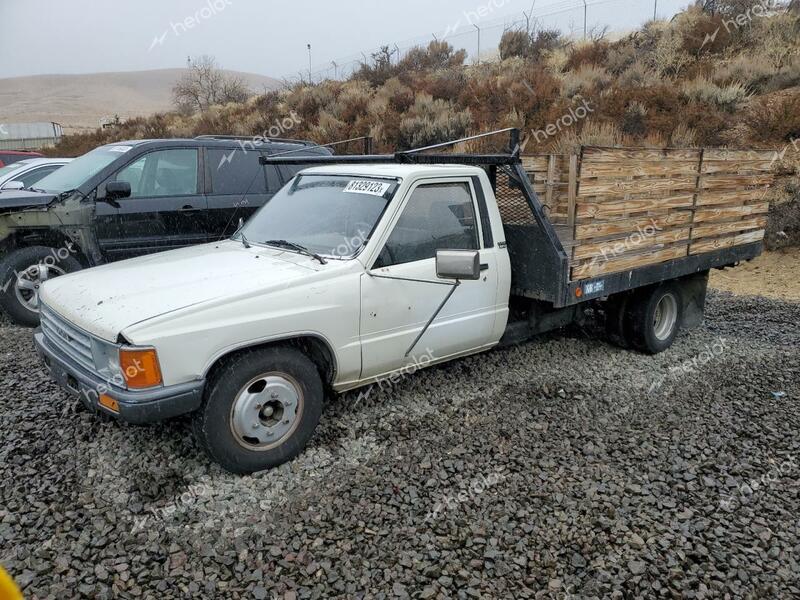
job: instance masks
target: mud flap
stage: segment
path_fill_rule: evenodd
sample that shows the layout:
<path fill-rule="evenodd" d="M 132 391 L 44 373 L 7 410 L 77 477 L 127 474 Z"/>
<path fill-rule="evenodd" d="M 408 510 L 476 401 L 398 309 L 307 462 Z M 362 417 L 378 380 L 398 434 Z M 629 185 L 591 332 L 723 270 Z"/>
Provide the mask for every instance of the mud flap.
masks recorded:
<path fill-rule="evenodd" d="M 683 318 L 680 326 L 685 329 L 694 328 L 701 326 L 704 320 L 704 316 L 707 293 L 709 278 L 709 271 L 705 271 L 700 273 L 686 277 L 677 282 L 681 293 L 681 297 L 683 305 Z"/>

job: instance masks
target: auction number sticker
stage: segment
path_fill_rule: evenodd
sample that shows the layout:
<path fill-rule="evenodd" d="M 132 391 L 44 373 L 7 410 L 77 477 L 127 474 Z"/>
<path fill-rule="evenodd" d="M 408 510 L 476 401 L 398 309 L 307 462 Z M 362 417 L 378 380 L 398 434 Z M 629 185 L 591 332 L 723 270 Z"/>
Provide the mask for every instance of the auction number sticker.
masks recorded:
<path fill-rule="evenodd" d="M 366 180 L 353 180 L 348 183 L 344 190 L 345 192 L 352 193 L 373 195 L 383 197 L 391 186 L 391 183 L 370 181 Z"/>
<path fill-rule="evenodd" d="M 120 145 L 116 146 L 112 146 L 109 150 L 111 152 L 125 153 L 131 150 L 133 146 L 127 146 Z"/>

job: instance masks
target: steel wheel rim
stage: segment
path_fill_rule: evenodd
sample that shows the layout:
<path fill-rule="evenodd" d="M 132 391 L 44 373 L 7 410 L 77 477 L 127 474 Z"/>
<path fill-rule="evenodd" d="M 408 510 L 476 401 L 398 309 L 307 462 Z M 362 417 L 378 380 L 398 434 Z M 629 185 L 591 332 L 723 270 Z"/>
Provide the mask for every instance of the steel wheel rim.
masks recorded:
<path fill-rule="evenodd" d="M 301 386 L 294 378 L 285 373 L 268 373 L 257 376 L 240 389 L 232 405 L 230 420 L 231 430 L 238 444 L 248 450 L 255 451 L 267 451 L 277 447 L 294 434 L 301 420 L 304 404 L 304 399 Z"/>
<path fill-rule="evenodd" d="M 677 323 L 678 309 L 677 299 L 671 294 L 666 294 L 661 298 L 656 307 L 654 318 L 654 334 L 657 339 L 661 341 L 667 340 L 672 334 Z"/>
<path fill-rule="evenodd" d="M 15 294 L 17 299 L 22 306 L 34 313 L 38 313 L 39 295 L 40 286 L 47 280 L 66 274 L 66 271 L 60 267 L 55 265 L 35 264 L 16 274 L 15 289 Z"/>

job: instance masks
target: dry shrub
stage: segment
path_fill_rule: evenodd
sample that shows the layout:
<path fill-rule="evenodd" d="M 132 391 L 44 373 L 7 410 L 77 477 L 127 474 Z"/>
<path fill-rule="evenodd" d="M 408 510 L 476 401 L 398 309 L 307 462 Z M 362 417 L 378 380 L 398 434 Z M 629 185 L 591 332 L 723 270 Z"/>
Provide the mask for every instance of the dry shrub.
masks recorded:
<path fill-rule="evenodd" d="M 765 86 L 764 91 L 769 92 L 777 91 L 800 85 L 800 54 L 792 57 L 788 63 L 778 70 Z"/>
<path fill-rule="evenodd" d="M 565 69 L 569 57 L 567 49 L 563 47 L 559 47 L 551 50 L 543 54 L 543 62 L 548 71 L 553 74 L 561 74 Z"/>
<path fill-rule="evenodd" d="M 610 46 L 608 42 L 602 40 L 577 43 L 573 46 L 569 54 L 567 62 L 565 66 L 565 70 L 577 70 L 584 66 L 602 66 L 606 64 Z"/>
<path fill-rule="evenodd" d="M 633 100 L 628 105 L 623 116 L 621 127 L 622 132 L 629 135 L 637 136 L 641 136 L 645 134 L 647 129 L 645 119 L 648 113 L 648 109 L 641 101 Z"/>
<path fill-rule="evenodd" d="M 713 80 L 719 84 L 726 84 L 739 83 L 753 90 L 762 90 L 775 74 L 775 68 L 766 57 L 747 54 L 740 54 L 727 63 L 714 69 Z"/>
<path fill-rule="evenodd" d="M 604 87 L 611 83 L 611 78 L 607 71 L 602 67 L 590 66 L 584 66 L 575 71 L 567 71 L 562 76 L 562 92 L 565 97 L 571 98 L 580 93 L 586 94 L 601 87 Z"/>
<path fill-rule="evenodd" d="M 345 83 L 333 107 L 332 113 L 340 120 L 350 124 L 355 123 L 357 119 L 367 114 L 367 109 L 374 92 L 367 82 L 355 80 Z"/>
<path fill-rule="evenodd" d="M 616 124 L 608 122 L 596 122 L 591 120 L 586 122 L 582 128 L 573 128 L 561 134 L 552 144 L 551 151 L 560 154 L 577 154 L 582 146 L 588 145 L 610 147 L 618 147 L 632 144 L 631 140 L 624 135 Z"/>
<path fill-rule="evenodd" d="M 779 68 L 791 61 L 793 57 L 800 53 L 800 16 L 790 13 L 786 13 L 764 18 L 754 19 L 751 34 L 754 41 L 754 45 L 758 46 L 757 51 L 762 54 L 772 63 L 775 68 Z"/>
<path fill-rule="evenodd" d="M 696 130 L 688 126 L 684 123 L 679 123 L 675 128 L 670 135 L 669 146 L 677 148 L 690 148 L 697 147 L 697 134 Z"/>
<path fill-rule="evenodd" d="M 540 61 L 546 53 L 560 46 L 561 42 L 560 32 L 556 30 L 533 29 L 529 30 L 518 28 L 506 30 L 503 34 L 499 46 L 499 51 L 501 60 L 517 57 Z"/>
<path fill-rule="evenodd" d="M 641 63 L 636 63 L 631 66 L 620 75 L 617 81 L 618 86 L 622 88 L 641 88 L 658 86 L 662 83 L 662 79 L 654 72 Z"/>
<path fill-rule="evenodd" d="M 459 138 L 465 137 L 472 123 L 472 119 L 469 111 L 458 111 L 452 103 L 424 94 L 420 94 L 405 118 L 401 120 L 398 144 L 399 149 L 407 149 L 420 147 Z"/>
<path fill-rule="evenodd" d="M 738 82 L 720 86 L 708 79 L 701 77 L 683 84 L 683 95 L 689 99 L 714 104 L 729 112 L 733 112 L 743 103 L 750 98 L 751 94 L 745 86 Z"/>
<path fill-rule="evenodd" d="M 744 121 L 752 139 L 761 142 L 773 142 L 777 140 L 788 143 L 800 138 L 800 93 L 796 93 L 774 97 L 764 97 L 753 102 L 744 116 Z"/>
<path fill-rule="evenodd" d="M 604 66 L 611 73 L 617 75 L 621 74 L 630 68 L 636 65 L 637 55 L 636 49 L 629 39 L 617 43 L 610 47 L 608 51 Z"/>

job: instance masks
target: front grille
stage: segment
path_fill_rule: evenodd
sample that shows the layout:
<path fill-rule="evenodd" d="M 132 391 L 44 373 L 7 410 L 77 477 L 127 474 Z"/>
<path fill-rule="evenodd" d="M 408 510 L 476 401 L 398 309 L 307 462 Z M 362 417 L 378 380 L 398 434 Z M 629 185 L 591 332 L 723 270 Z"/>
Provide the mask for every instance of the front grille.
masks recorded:
<path fill-rule="evenodd" d="M 96 370 L 95 362 L 93 357 L 91 337 L 58 315 L 42 303 L 40 303 L 40 322 L 43 334 L 50 343 L 70 358 L 91 372 Z"/>

